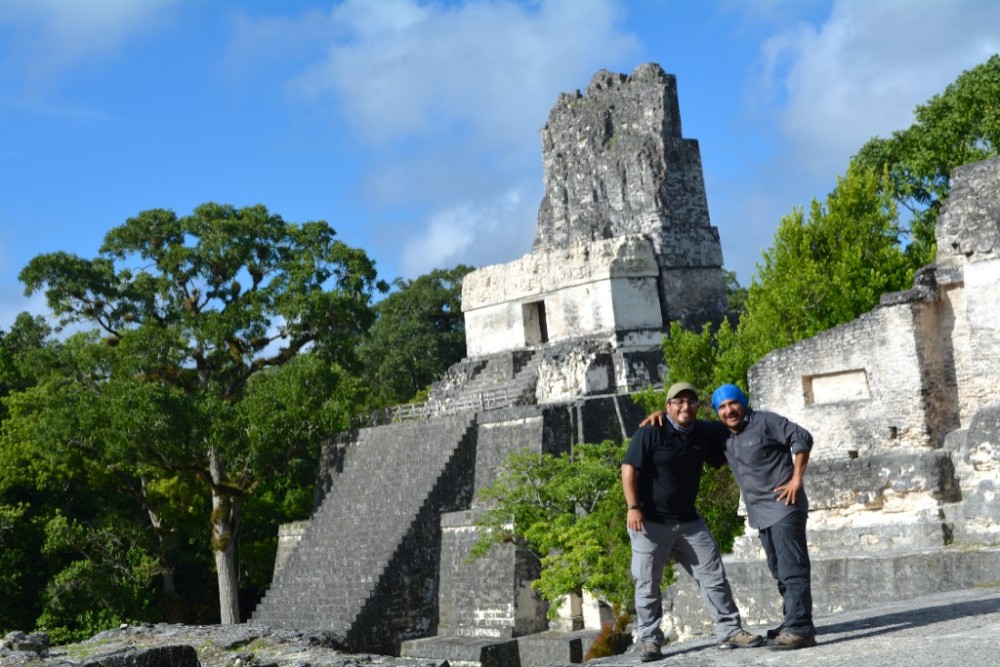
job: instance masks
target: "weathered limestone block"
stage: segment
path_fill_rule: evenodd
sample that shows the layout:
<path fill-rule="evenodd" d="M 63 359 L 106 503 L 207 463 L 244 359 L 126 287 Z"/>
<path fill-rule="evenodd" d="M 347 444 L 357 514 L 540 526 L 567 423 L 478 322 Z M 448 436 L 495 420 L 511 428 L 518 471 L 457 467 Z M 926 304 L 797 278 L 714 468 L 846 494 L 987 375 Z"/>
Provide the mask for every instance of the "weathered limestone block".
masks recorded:
<path fill-rule="evenodd" d="M 661 316 L 657 286 L 657 266 L 650 241 L 634 235 L 587 243 L 579 243 L 563 248 L 549 248 L 525 256 L 518 261 L 477 270 L 467 275 L 463 283 L 463 304 L 468 355 L 473 357 L 548 343 L 555 343 L 599 334 L 614 341 L 619 332 L 640 331 L 646 345 L 657 345 L 661 325 Z"/>
<path fill-rule="evenodd" d="M 278 542 L 273 572 L 276 576 L 283 568 L 299 543 L 309 526 L 310 520 L 300 520 L 279 525 L 278 532 Z"/>
<path fill-rule="evenodd" d="M 749 378 L 752 401 L 757 408 L 776 411 L 807 427 L 815 438 L 814 459 L 845 458 L 851 453 L 866 455 L 907 448 L 940 446 L 944 433 L 957 425 L 957 421 L 936 413 L 954 392 L 954 379 L 945 372 L 939 338 L 932 330 L 936 320 L 932 304 L 917 302 L 878 307 L 855 320 L 768 355 L 750 369 Z"/>
<path fill-rule="evenodd" d="M 958 500 L 959 491 L 951 456 L 946 450 L 904 452 L 841 460 L 822 460 L 810 463 L 808 477 L 808 489 L 811 519 L 818 510 L 845 510 L 850 513 L 860 510 L 882 509 L 908 494 L 926 496 L 936 503 Z"/>
<path fill-rule="evenodd" d="M 944 204 L 936 226 L 938 261 L 944 263 L 971 263 L 1000 258 L 1000 158 L 994 158 L 956 168 L 952 175 L 950 195 Z"/>
<path fill-rule="evenodd" d="M 833 461 L 823 460 L 810 466 L 807 485 L 810 503 L 808 539 L 812 552 L 828 557 L 832 554 L 856 551 L 861 548 L 873 550 L 925 549 L 945 546 L 953 540 L 953 528 L 944 518 L 943 504 L 960 501 L 961 495 L 950 453 L 942 450 L 924 450 Z"/>
<path fill-rule="evenodd" d="M 652 63 L 638 66 L 630 76 L 603 71 L 596 73 L 584 94 L 561 94 L 542 133 L 545 194 L 539 210 L 534 249 L 568 246 L 578 242 L 639 233 L 653 242 L 661 275 L 660 286 L 664 325 L 677 318 L 690 327 L 721 319 L 727 307 L 721 271 L 722 253 L 717 229 L 710 225 L 698 142 L 682 138 L 676 79 Z"/>
<path fill-rule="evenodd" d="M 955 313 L 956 319 L 961 319 L 967 338 L 966 346 L 956 344 L 957 355 L 967 375 L 965 384 L 960 386 L 959 401 L 963 426 L 967 426 L 978 408 L 993 402 L 1000 393 L 1000 308 L 1000 259 L 991 252 L 992 258 L 967 264 L 963 270 L 964 283 L 962 291 L 965 298 L 961 302 L 962 310 Z"/>
<path fill-rule="evenodd" d="M 969 429 L 953 432 L 946 440 L 945 449 L 952 454 L 960 481 L 962 502 L 945 506 L 944 510 L 950 524 L 954 526 L 954 541 L 959 544 L 977 544 L 1000 545 L 1000 450 L 1000 403 L 993 403 L 981 409 L 973 419 Z"/>

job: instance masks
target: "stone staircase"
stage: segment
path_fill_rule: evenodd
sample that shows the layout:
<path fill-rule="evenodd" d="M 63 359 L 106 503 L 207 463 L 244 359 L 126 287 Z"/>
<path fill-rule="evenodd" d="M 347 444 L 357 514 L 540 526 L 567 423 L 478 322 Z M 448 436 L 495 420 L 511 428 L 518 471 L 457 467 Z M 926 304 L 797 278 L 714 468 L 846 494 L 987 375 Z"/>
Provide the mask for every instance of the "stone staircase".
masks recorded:
<path fill-rule="evenodd" d="M 519 404 L 533 404 L 538 375 L 537 371 L 539 360 L 537 353 L 531 349 L 520 351 L 506 352 L 464 360 L 452 367 L 442 380 L 432 385 L 428 402 L 438 402 L 460 404 L 480 395 L 488 394 L 502 388 L 507 396 L 511 397 L 510 404 L 496 407 Z"/>
<path fill-rule="evenodd" d="M 285 628 L 316 628 L 334 631 L 353 649 L 392 654 L 398 650 L 398 636 L 418 629 L 425 633 L 431 631 L 437 611 L 441 513 L 470 506 L 475 450 L 475 413 L 359 430 L 355 442 L 344 448 L 342 468 L 302 538 L 251 617 L 250 622 Z"/>

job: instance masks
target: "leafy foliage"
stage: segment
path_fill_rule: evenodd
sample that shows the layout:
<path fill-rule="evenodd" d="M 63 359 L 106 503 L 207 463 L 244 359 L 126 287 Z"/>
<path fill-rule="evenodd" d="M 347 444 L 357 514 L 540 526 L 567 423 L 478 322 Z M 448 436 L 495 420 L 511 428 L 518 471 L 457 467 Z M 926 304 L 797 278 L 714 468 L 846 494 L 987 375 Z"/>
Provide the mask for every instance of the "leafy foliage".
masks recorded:
<path fill-rule="evenodd" d="M 622 513 L 624 503 L 619 474 L 619 466 L 627 445 L 606 441 L 599 444 L 580 444 L 573 451 L 558 455 L 523 452 L 510 455 L 494 483 L 480 492 L 480 499 L 491 506 L 477 518 L 479 538 L 471 557 L 484 556 L 494 545 L 511 542 L 525 547 L 542 559 L 541 577 L 533 584 L 550 603 L 557 603 L 562 595 L 586 589 L 607 600 L 617 611 L 628 609 L 631 603 L 633 587 L 630 575 L 630 545 Z"/>
<path fill-rule="evenodd" d="M 376 304 L 377 319 L 369 331 L 359 351 L 369 384 L 375 394 L 377 407 L 407 402 L 442 375 L 447 368 L 461 360 L 465 354 L 464 320 L 461 309 L 462 278 L 473 269 L 463 264 L 448 270 L 437 269 L 414 280 L 397 279 L 394 283 L 395 290 Z"/>
<path fill-rule="evenodd" d="M 114 624 L 145 619 L 156 597 L 153 581 L 159 570 L 156 558 L 143 546 L 144 537 L 137 523 L 107 520 L 101 525 L 86 525 L 57 514 L 47 523 L 44 553 L 62 552 L 72 555 L 67 566 L 50 581 L 44 592 L 45 605 L 38 621 L 38 627 L 48 632 L 54 641 L 64 643 L 82 640 Z"/>
<path fill-rule="evenodd" d="M 807 219 L 799 209 L 783 219 L 749 289 L 746 310 L 737 331 L 740 344 L 749 348 L 756 358 L 773 349 L 786 346 L 834 326 L 851 320 L 874 307 L 883 293 L 908 287 L 912 284 L 913 270 L 899 247 L 896 209 L 890 197 L 885 193 L 886 181 L 870 171 L 851 167 L 822 205 L 814 199 Z"/>
<path fill-rule="evenodd" d="M 883 293 L 910 287 L 914 271 L 899 244 L 896 208 L 886 189 L 887 180 L 863 168 L 852 166 L 823 203 L 813 200 L 808 217 L 799 209 L 782 219 L 771 247 L 766 250 L 747 294 L 745 309 L 735 329 L 726 321 L 714 332 L 707 326 L 700 332 L 683 331 L 676 323 L 663 343 L 671 378 L 684 379 L 708 389 L 730 381 L 745 386 L 749 367 L 771 350 L 781 348 L 853 319 L 876 306 Z"/>
<path fill-rule="evenodd" d="M 934 227 L 942 204 L 950 192 L 950 174 L 956 167 L 998 155 L 1000 148 L 1000 55 L 993 55 L 984 63 L 963 73 L 941 93 L 915 109 L 915 123 L 905 130 L 894 132 L 889 139 L 873 138 L 862 147 L 854 158 L 852 164 L 880 172 L 887 169 L 890 179 L 885 190 L 911 214 L 907 251 L 914 269 L 935 261 Z"/>
<path fill-rule="evenodd" d="M 20 274 L 29 293 L 44 289 L 48 304 L 61 322 L 91 324 L 104 336 L 103 344 L 95 335 L 77 338 L 67 368 L 21 402 L 9 430 L 13 442 L 42 451 L 42 435 L 59 457 L 84 457 L 102 463 L 149 513 L 154 529 L 166 539 L 174 530 L 164 522 L 181 508 L 154 507 L 150 490 L 175 479 L 194 485 L 211 500 L 211 545 L 218 575 L 220 609 L 223 622 L 238 622 L 235 549 L 244 504 L 265 482 L 314 469 L 320 439 L 344 426 L 350 409 L 338 401 L 355 399 L 356 389 L 341 369 L 357 369 L 354 351 L 374 317 L 370 302 L 374 289 L 385 289 L 366 254 L 334 240 L 334 231 L 323 221 L 292 225 L 260 206 L 240 208 L 208 203 L 183 218 L 162 209 L 146 211 L 109 232 L 97 258 L 88 260 L 61 252 L 35 257 Z M 160 561 L 166 573 L 171 549 L 165 546 Z"/>

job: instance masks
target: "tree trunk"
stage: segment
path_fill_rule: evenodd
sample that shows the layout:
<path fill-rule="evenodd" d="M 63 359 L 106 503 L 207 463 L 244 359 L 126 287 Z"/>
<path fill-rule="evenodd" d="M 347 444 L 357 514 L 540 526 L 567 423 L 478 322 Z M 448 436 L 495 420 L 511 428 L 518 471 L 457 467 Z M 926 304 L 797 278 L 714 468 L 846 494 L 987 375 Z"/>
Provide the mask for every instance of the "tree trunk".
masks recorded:
<path fill-rule="evenodd" d="M 173 561 L 166 543 L 166 536 L 167 532 L 164 528 L 162 519 L 159 513 L 149 500 L 148 496 L 149 478 L 143 474 L 140 478 L 142 500 L 157 540 L 158 548 L 158 560 L 163 582 L 164 593 L 169 597 L 176 597 Z"/>
<path fill-rule="evenodd" d="M 225 487 L 226 475 L 222 464 L 216 453 L 213 449 L 209 454 L 209 462 L 213 485 L 212 494 L 211 541 L 217 572 L 220 607 L 220 624 L 237 624 L 241 623 L 238 598 L 237 572 L 235 558 L 235 541 L 239 518 L 240 502 L 238 498 L 222 492 Z"/>

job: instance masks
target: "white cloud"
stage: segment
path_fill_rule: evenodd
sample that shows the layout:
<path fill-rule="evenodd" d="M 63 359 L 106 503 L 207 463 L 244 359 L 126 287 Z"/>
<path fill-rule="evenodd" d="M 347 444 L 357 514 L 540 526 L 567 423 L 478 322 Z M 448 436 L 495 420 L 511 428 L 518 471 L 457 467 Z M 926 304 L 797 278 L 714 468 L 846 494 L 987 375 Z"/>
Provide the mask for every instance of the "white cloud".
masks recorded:
<path fill-rule="evenodd" d="M 402 274 L 407 277 L 415 277 L 437 268 L 445 268 L 464 263 L 480 266 L 502 260 L 507 262 L 515 255 L 515 248 L 521 248 L 521 253 L 526 252 L 534 231 L 534 220 L 527 215 L 538 206 L 525 202 L 523 194 L 518 188 L 511 188 L 487 204 L 465 202 L 430 213 L 425 229 L 404 242 L 400 266 Z M 527 220 L 531 220 L 531 224 L 523 224 Z"/>
<path fill-rule="evenodd" d="M 325 57 L 291 83 L 299 94 L 334 96 L 348 123 L 357 129 L 362 139 L 377 144 L 459 131 L 476 140 L 477 145 L 501 146 L 527 125 L 536 130 L 553 100 L 553 84 L 567 85 L 593 73 L 596 63 L 616 62 L 636 47 L 632 39 L 615 31 L 617 16 L 614 4 L 606 0 L 583 2 L 551 1 L 527 4 L 508 1 L 490 2 L 476 1 L 447 5 L 417 3 L 413 0 L 371 3 L 364 0 L 348 0 L 334 9 L 331 17 L 341 38 L 330 44 Z"/>
<path fill-rule="evenodd" d="M 826 20 L 816 25 L 801 23 L 773 35 L 762 43 L 758 68 L 747 80 L 747 114 L 754 118 L 756 134 L 770 140 L 770 155 L 747 167 L 747 172 L 709 193 L 714 223 L 719 225 L 727 263 L 745 285 L 763 249 L 769 246 L 778 222 L 796 206 L 807 206 L 812 199 L 822 199 L 834 187 L 836 175 L 845 173 L 850 157 L 872 136 L 886 137 L 913 124 L 913 109 L 941 91 L 963 71 L 982 63 L 1000 50 L 1000 3 L 984 0 L 920 0 L 867 2 L 836 0 Z"/>
<path fill-rule="evenodd" d="M 162 10 L 175 0 L 145 0 L 141 2 L 123 2 L 115 0 L 89 0 L 85 2 L 68 2 L 61 0 L 18 0 L 0 3 L 0 34 L 4 37 L 0 55 L 5 65 L 26 88 L 35 90 L 49 86 L 64 72 L 94 58 L 114 54 L 121 45 L 155 27 L 163 18 Z"/>
<path fill-rule="evenodd" d="M 333 8 L 325 55 L 289 82 L 288 89 L 296 98 L 333 103 L 333 120 L 350 128 L 352 140 L 365 148 L 361 195 L 365 207 L 378 213 L 397 206 L 413 212 L 410 225 L 374 224 L 373 237 L 404 251 L 399 263 L 404 276 L 461 262 L 478 266 L 510 260 L 530 247 L 541 190 L 542 171 L 539 132 L 560 92 L 584 88 L 595 71 L 625 63 L 630 71 L 638 46 L 634 37 L 621 31 L 618 4 L 611 0 L 473 1 L 445 4 L 398 0 L 374 3 L 363 0 L 349 0 Z M 523 193 L 517 206 L 502 204 L 511 190 Z"/>
<path fill-rule="evenodd" d="M 782 78 L 774 83 L 784 91 L 785 103 L 779 124 L 792 149 L 791 156 L 802 169 L 827 176 L 843 171 L 850 155 L 872 136 L 886 136 L 913 123 L 912 110 L 955 79 L 961 72 L 985 61 L 991 54 L 1000 51 L 1000 4 L 981 0 L 943 2 L 939 0 L 864 2 L 841 0 L 834 4 L 829 19 L 817 29 L 802 27 L 775 36 L 763 47 L 768 76 Z"/>

